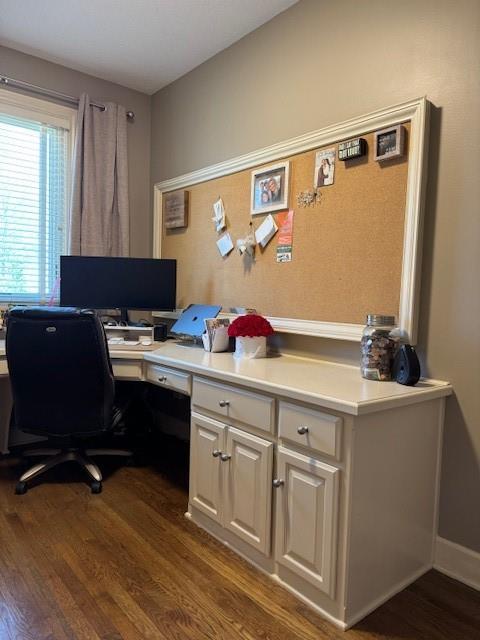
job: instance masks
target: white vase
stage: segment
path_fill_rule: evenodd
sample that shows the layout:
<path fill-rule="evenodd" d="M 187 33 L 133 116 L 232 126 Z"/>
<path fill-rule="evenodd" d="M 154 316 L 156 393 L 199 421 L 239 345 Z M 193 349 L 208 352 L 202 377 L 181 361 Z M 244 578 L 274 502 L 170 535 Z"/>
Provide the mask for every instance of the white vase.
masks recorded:
<path fill-rule="evenodd" d="M 266 343 L 266 336 L 259 336 L 257 337 L 236 337 L 234 357 L 237 358 L 251 359 L 256 358 L 265 358 L 267 354 Z"/>

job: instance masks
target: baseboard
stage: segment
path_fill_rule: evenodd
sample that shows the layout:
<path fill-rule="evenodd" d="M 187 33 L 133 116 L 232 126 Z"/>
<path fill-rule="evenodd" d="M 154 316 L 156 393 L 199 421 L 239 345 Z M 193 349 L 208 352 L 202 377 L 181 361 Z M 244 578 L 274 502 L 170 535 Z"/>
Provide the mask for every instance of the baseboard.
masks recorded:
<path fill-rule="evenodd" d="M 348 617 L 344 628 L 349 629 L 386 602 L 418 579 L 432 568 L 431 565 L 425 565 L 403 580 L 393 587 L 387 592 L 353 615 Z"/>
<path fill-rule="evenodd" d="M 341 620 L 336 618 L 320 606 L 309 599 L 296 589 L 285 582 L 276 574 L 271 574 L 269 577 L 304 603 L 311 608 L 317 613 L 335 626 L 343 631 L 347 631 L 347 624 Z"/>
<path fill-rule="evenodd" d="M 438 536 L 436 543 L 434 567 L 438 571 L 467 585 L 477 590 L 480 590 L 480 553 L 474 551 Z"/>

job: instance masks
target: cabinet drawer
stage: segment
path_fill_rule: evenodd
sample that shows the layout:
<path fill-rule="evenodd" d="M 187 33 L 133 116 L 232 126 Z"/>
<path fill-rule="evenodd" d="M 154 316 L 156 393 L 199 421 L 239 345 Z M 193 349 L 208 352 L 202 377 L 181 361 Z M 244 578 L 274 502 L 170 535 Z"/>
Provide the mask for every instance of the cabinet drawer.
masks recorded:
<path fill-rule="evenodd" d="M 189 374 L 181 372 L 166 367 L 150 364 L 147 365 L 146 378 L 148 381 L 154 384 L 177 391 L 186 395 L 191 395 L 191 377 Z"/>
<path fill-rule="evenodd" d="M 338 459 L 340 454 L 340 440 L 342 421 L 339 417 L 280 401 L 279 414 L 279 437 L 323 453 Z"/>
<path fill-rule="evenodd" d="M 220 416 L 228 421 L 237 421 L 267 432 L 273 432 L 274 416 L 274 399 L 267 396 L 260 395 L 252 392 L 240 390 L 230 386 L 218 384 L 200 379 L 194 379 L 193 385 L 192 404 L 199 409 L 204 409 Z"/>
<path fill-rule="evenodd" d="M 132 360 L 117 358 L 111 359 L 114 377 L 117 379 L 134 380 L 134 381 L 143 380 L 143 362 L 140 360 Z"/>

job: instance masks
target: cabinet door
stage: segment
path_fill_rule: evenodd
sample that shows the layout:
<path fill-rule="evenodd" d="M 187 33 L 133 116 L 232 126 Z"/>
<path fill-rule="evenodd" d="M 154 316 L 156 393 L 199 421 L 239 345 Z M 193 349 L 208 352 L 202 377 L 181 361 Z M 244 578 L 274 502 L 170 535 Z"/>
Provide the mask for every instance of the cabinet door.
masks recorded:
<path fill-rule="evenodd" d="M 225 483 L 224 504 L 225 513 L 224 526 L 233 532 L 239 537 L 266 555 L 270 555 L 271 527 L 271 516 L 273 444 L 263 439 L 234 428 L 228 427 L 226 451 L 231 458 L 224 463 L 224 479 Z"/>
<path fill-rule="evenodd" d="M 275 483 L 278 487 L 276 507 L 276 560 L 287 568 L 334 598 L 335 582 L 336 551 L 337 547 L 336 532 L 339 470 L 331 466 L 283 447 L 279 447 L 277 478 Z"/>
<path fill-rule="evenodd" d="M 219 454 L 224 452 L 226 427 L 221 423 L 192 413 L 191 422 L 190 465 L 190 503 L 217 522 L 221 523 L 223 518 L 222 507 L 222 463 Z"/>

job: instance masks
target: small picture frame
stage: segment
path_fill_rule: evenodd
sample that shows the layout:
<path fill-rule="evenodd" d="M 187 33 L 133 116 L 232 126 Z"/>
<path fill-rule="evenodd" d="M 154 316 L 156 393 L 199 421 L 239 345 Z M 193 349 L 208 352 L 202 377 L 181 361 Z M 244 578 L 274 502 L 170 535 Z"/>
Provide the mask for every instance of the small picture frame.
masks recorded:
<path fill-rule="evenodd" d="M 252 171 L 251 176 L 251 215 L 256 215 L 268 213 L 275 211 L 287 209 L 288 205 L 289 177 L 289 161 L 278 163 L 278 164 Z"/>
<path fill-rule="evenodd" d="M 397 125 L 375 132 L 374 135 L 374 160 L 379 161 L 388 160 L 394 158 L 400 157 L 404 154 L 405 132 L 405 128 L 401 125 Z"/>
<path fill-rule="evenodd" d="M 188 226 L 188 214 L 189 192 L 185 190 L 178 190 L 165 194 L 164 199 L 164 225 L 165 229 L 183 228 Z"/>

